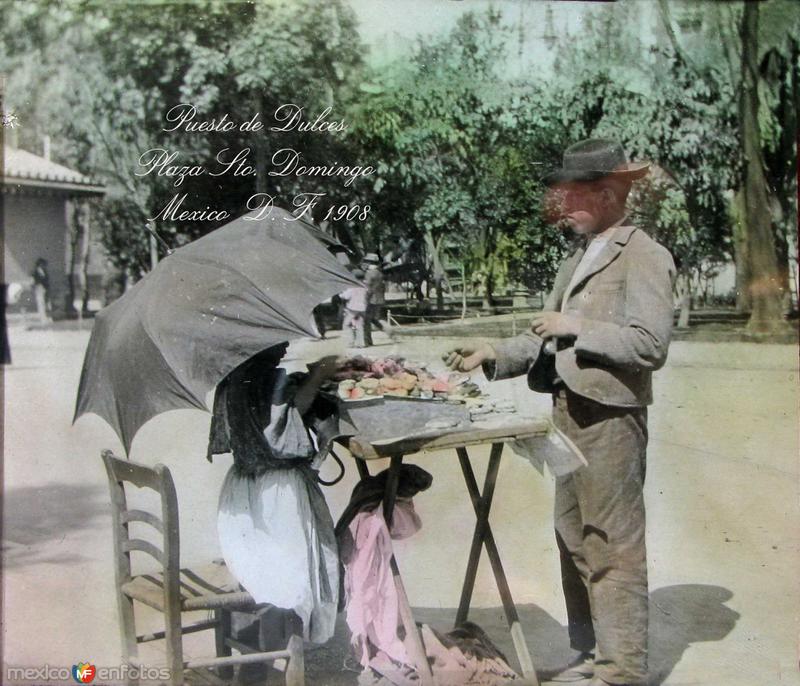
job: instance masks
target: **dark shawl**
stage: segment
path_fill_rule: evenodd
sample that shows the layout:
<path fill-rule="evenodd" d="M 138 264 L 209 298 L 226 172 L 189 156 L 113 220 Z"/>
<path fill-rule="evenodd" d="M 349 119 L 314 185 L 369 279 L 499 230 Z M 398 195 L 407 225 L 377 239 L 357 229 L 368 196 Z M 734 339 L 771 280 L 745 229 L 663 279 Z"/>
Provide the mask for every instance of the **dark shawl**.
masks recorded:
<path fill-rule="evenodd" d="M 293 404 L 294 395 L 307 375 L 300 373 L 287 375 L 285 370 L 277 367 L 279 359 L 262 355 L 242 365 L 229 374 L 218 387 L 215 394 L 207 457 L 210 461 L 213 454 L 232 453 L 236 470 L 242 476 L 257 476 L 268 470 L 310 466 L 313 460 L 328 450 L 331 438 L 336 434 L 338 426 L 334 405 L 317 397 L 307 414 L 301 418 Z M 316 431 L 318 450 L 309 433 L 309 427 Z"/>

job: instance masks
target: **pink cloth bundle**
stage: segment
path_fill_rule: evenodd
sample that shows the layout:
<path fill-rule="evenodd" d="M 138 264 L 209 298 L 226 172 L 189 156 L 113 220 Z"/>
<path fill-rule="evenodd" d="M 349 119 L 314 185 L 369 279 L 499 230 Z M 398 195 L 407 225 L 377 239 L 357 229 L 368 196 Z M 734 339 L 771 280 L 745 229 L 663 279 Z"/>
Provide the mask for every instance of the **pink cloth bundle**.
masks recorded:
<path fill-rule="evenodd" d="M 398 636 L 400 621 L 398 596 L 390 564 L 393 553 L 391 538 L 402 540 L 412 535 L 421 528 L 421 522 L 410 500 L 398 500 L 394 508 L 391 535 L 387 526 L 380 506 L 371 511 L 359 512 L 348 526 L 353 540 L 353 548 L 343 561 L 345 565 L 346 620 L 352 634 L 351 640 L 363 667 L 369 666 L 372 659 L 380 652 L 403 665 L 409 663 L 405 647 Z"/>
<path fill-rule="evenodd" d="M 398 593 L 391 567 L 392 539 L 399 540 L 409 537 L 421 529 L 421 522 L 410 500 L 401 499 L 396 502 L 391 530 L 387 527 L 381 506 L 357 513 L 348 526 L 352 539 L 341 555 L 345 568 L 346 619 L 352 634 L 351 641 L 361 664 L 366 671 L 358 683 L 367 684 L 372 674 L 375 685 L 416 686 L 420 681 L 397 630 L 402 627 Z M 461 629 L 442 636 L 426 625 L 422 626 L 422 640 L 437 683 L 447 686 L 498 686 L 519 678 L 480 628 L 468 622 Z M 476 643 L 480 646 L 476 655 Z"/>

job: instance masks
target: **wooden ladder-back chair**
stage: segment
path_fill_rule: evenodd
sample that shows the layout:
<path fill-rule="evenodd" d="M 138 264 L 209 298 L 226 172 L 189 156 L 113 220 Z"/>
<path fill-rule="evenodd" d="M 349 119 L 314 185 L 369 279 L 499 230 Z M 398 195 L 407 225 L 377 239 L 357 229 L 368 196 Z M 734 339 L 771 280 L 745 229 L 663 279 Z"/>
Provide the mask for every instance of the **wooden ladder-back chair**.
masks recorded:
<path fill-rule="evenodd" d="M 101 455 L 107 471 L 111 493 L 116 585 L 123 658 L 128 665 L 138 667 L 138 643 L 166 639 L 167 668 L 170 673 L 169 683 L 173 686 L 184 684 L 184 670 L 217 668 L 219 674 L 229 680 L 233 677 L 233 666 L 258 662 L 286 661 L 285 674 L 287 686 L 304 686 L 303 641 L 297 634 L 291 637 L 284 651 L 261 652 L 230 638 L 231 610 L 253 610 L 257 605 L 249 593 L 243 591 L 222 562 L 193 569 L 181 568 L 178 506 L 174 483 L 168 468 L 160 463 L 153 468 L 116 457 L 110 450 L 104 450 Z M 182 639 L 183 634 L 215 629 L 216 657 L 184 661 Z M 135 625 L 134 600 L 164 613 L 166 630 L 137 636 Z M 160 495 L 161 508 L 160 517 L 148 511 L 128 508 L 124 484 L 151 489 Z M 154 573 L 131 576 L 131 553 L 135 551 L 148 554 L 160 564 L 160 570 Z M 160 533 L 163 544 L 161 550 L 151 542 L 130 536 L 129 524 L 133 522 L 143 522 Z M 182 613 L 199 610 L 213 611 L 214 619 L 182 626 Z M 232 647 L 242 654 L 232 656 Z"/>

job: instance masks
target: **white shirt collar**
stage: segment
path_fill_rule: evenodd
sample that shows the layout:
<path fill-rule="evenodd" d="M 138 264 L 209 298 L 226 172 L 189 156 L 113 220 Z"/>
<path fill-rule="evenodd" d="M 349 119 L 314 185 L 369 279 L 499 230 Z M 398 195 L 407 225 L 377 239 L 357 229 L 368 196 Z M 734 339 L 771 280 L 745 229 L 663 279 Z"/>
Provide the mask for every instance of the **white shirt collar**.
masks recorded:
<path fill-rule="evenodd" d="M 612 238 L 616 231 L 617 227 L 621 226 L 627 219 L 627 214 L 625 214 L 599 234 L 593 234 L 589 242 L 597 241 L 606 242 Z"/>

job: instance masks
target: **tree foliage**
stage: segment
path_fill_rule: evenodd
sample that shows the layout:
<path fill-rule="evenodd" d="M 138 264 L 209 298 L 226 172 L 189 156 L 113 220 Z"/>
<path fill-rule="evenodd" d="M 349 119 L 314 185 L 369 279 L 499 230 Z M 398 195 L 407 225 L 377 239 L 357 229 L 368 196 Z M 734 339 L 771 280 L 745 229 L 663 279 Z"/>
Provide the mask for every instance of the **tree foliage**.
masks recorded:
<path fill-rule="evenodd" d="M 448 265 L 459 264 L 490 306 L 494 294 L 507 287 L 548 288 L 567 241 L 544 217 L 542 174 L 558 164 L 567 145 L 592 135 L 619 138 L 632 158 L 652 161 L 654 173 L 637 187 L 630 204 L 641 225 L 669 247 L 687 280 L 735 256 L 743 284 L 755 278 L 745 244 L 748 225 L 741 210 L 745 174 L 738 93 L 742 82 L 742 3 L 628 2 L 596 5 L 583 12 L 580 35 L 563 35 L 557 45 L 554 72 L 531 73 L 517 82 L 507 76 L 508 51 L 515 34 L 498 12 L 464 13 L 449 32 L 420 39 L 405 58 L 370 67 L 347 0 L 267 0 L 253 4 L 202 0 L 189 3 L 103 4 L 75 0 L 62 3 L 18 3 L 2 5 L 0 54 L 10 73 L 8 96 L 24 123 L 20 142 L 35 150 L 41 133 L 52 135 L 57 158 L 109 184 L 112 198 L 96 211 L 109 256 L 135 277 L 149 266 L 149 241 L 142 225 L 178 193 L 186 193 L 185 209 L 219 208 L 238 216 L 253 193 L 267 193 L 289 208 L 300 192 L 322 193 L 315 217 L 323 220 L 330 205 L 371 205 L 367 221 L 343 218 L 330 228 L 356 252 L 385 252 L 403 236 L 405 249 L 418 257 L 418 277 L 445 288 Z M 759 3 L 757 71 L 757 128 L 777 258 L 785 274 L 796 217 L 795 133 L 797 121 L 800 6 L 788 0 Z M 192 103 L 199 119 L 246 121 L 258 112 L 268 128 L 275 108 L 290 101 L 302 107 L 307 121 L 331 106 L 334 118 L 351 124 L 340 136 L 304 131 L 164 132 L 166 110 L 177 103 Z M 155 146 L 180 152 L 180 164 L 210 166 L 220 150 L 246 150 L 257 174 L 238 178 L 191 177 L 176 187 L 174 177 L 134 175 L 140 153 Z M 270 176 L 270 159 L 281 147 L 299 150 L 308 164 L 371 164 L 377 172 L 348 186 L 332 177 Z M 157 228 L 171 246 L 215 228 L 214 222 L 161 222 Z M 640 29 L 652 21 L 656 40 L 646 41 Z"/>
<path fill-rule="evenodd" d="M 353 13 L 342 1 L 303 0 L 299 2 L 232 3 L 204 0 L 192 3 L 143 4 L 75 2 L 24 7 L 22 3 L 6 9 L 5 50 L 15 67 L 8 97 L 19 101 L 31 135 L 43 130 L 68 143 L 59 149 L 61 159 L 109 184 L 112 200 L 102 210 L 103 239 L 110 257 L 119 266 L 137 276 L 148 265 L 149 243 L 143 220 L 156 215 L 176 194 L 186 194 L 185 210 L 221 209 L 236 217 L 244 212 L 248 198 L 258 191 L 275 197 L 275 204 L 290 207 L 299 193 L 325 193 L 329 203 L 347 203 L 357 192 L 333 178 L 317 177 L 312 183 L 294 176 L 269 176 L 269 157 L 282 147 L 301 150 L 306 164 L 324 164 L 335 158 L 345 165 L 350 153 L 335 137 L 300 131 L 270 132 L 276 107 L 291 102 L 303 108 L 304 122 L 331 107 L 343 107 L 362 53 Z M 176 178 L 152 174 L 137 176 L 139 156 L 155 147 L 179 154 L 174 164 L 213 168 L 221 150 L 225 161 L 244 149 L 257 174 L 252 177 L 191 177 L 176 186 Z M 210 132 L 166 131 L 165 112 L 183 102 L 196 107 L 196 120 L 219 120 L 225 115 L 236 123 L 247 121 L 258 113 L 265 126 L 260 132 Z M 219 222 L 160 223 L 157 228 L 168 237 L 178 231 L 189 240 L 216 227 Z M 25 102 L 26 87 L 33 91 Z"/>
<path fill-rule="evenodd" d="M 433 281 L 442 280 L 442 253 L 447 248 L 455 259 L 466 265 L 469 278 L 478 285 L 488 304 L 497 288 L 521 280 L 538 289 L 546 287 L 555 264 L 552 246 L 529 252 L 535 246 L 548 244 L 543 238 L 548 229 L 539 215 L 542 192 L 539 167 L 550 129 L 538 89 L 502 82 L 501 72 L 509 29 L 501 24 L 498 14 L 490 12 L 483 15 L 465 14 L 450 33 L 437 41 L 421 44 L 406 64 L 397 63 L 370 75 L 366 91 L 352 112 L 354 131 L 366 156 L 378 160 L 374 202 L 376 220 L 387 234 L 399 229 L 411 232 L 428 246 Z"/>

